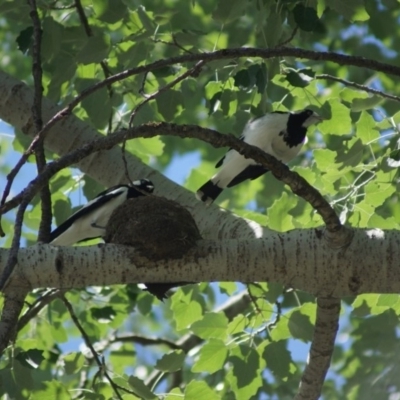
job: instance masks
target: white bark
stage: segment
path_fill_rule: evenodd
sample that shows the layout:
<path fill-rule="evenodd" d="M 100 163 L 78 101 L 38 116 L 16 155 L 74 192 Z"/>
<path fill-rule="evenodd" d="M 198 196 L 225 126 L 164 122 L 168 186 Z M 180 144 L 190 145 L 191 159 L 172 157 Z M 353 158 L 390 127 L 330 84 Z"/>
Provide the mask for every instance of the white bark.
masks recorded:
<path fill-rule="evenodd" d="M 19 287 L 29 288 L 52 287 L 61 289 L 141 282 L 170 282 L 233 281 L 250 282 L 259 281 L 276 282 L 320 296 L 345 297 L 367 292 L 388 293 L 400 293 L 400 270 L 397 263 L 400 258 L 400 232 L 392 231 L 370 231 L 356 230 L 353 241 L 349 247 L 338 250 L 331 249 L 314 229 L 293 231 L 283 234 L 271 233 L 268 239 L 242 241 L 234 240 L 210 241 L 199 241 L 197 246 L 181 259 L 151 263 L 136 253 L 134 249 L 128 247 L 112 245 L 103 245 L 83 247 L 56 247 L 48 245 L 36 245 L 19 251 L 18 264 L 9 283 L 9 289 Z M 8 251 L 4 250 L 0 252 L 0 269 L 4 268 Z"/>

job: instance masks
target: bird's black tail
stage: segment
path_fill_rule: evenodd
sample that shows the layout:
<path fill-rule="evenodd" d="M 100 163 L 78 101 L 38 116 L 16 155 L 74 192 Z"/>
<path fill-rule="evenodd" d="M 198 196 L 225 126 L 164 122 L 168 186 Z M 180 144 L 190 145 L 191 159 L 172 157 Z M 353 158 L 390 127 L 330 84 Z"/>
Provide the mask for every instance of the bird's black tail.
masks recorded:
<path fill-rule="evenodd" d="M 210 180 L 207 182 L 201 187 L 199 189 L 196 193 L 196 197 L 208 205 L 212 203 L 220 194 L 220 193 L 224 190 L 215 184 Z"/>

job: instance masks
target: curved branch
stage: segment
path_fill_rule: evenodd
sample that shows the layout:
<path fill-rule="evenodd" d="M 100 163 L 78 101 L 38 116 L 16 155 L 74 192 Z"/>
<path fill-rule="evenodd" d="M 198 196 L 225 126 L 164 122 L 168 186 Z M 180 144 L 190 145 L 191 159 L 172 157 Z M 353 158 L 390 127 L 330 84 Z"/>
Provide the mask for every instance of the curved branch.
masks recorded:
<path fill-rule="evenodd" d="M 317 190 L 295 172 L 290 171 L 288 167 L 258 148 L 248 144 L 229 134 L 222 134 L 216 131 L 194 125 L 181 125 L 166 123 L 151 123 L 118 132 L 110 136 L 103 137 L 86 144 L 82 147 L 67 154 L 58 160 L 48 164 L 44 171 L 37 177 L 30 182 L 29 186 L 0 208 L 0 213 L 5 213 L 20 203 L 23 198 L 29 198 L 29 202 L 37 192 L 54 174 L 62 169 L 80 161 L 92 153 L 102 150 L 109 149 L 120 143 L 127 138 L 131 139 L 141 137 L 148 138 L 160 135 L 167 135 L 199 139 L 211 144 L 215 147 L 229 147 L 235 149 L 247 158 L 251 158 L 267 168 L 280 180 L 289 186 L 293 192 L 308 202 L 321 216 L 329 232 L 334 233 L 339 232 L 342 226 L 338 217 L 330 205 Z"/>
<path fill-rule="evenodd" d="M 109 341 L 109 343 L 129 343 L 134 342 L 143 346 L 164 345 L 176 350 L 181 349 L 181 347 L 174 342 L 163 338 L 154 338 L 148 337 L 141 335 L 134 335 L 130 334 L 126 335 L 116 336 Z"/>
<path fill-rule="evenodd" d="M 317 298 L 317 312 L 314 333 L 309 355 L 309 359 L 302 376 L 298 392 L 293 400 L 319 400 L 326 374 L 329 368 L 330 362 L 334 348 L 335 339 L 338 329 L 338 323 L 340 312 L 340 299 L 332 298 Z"/>

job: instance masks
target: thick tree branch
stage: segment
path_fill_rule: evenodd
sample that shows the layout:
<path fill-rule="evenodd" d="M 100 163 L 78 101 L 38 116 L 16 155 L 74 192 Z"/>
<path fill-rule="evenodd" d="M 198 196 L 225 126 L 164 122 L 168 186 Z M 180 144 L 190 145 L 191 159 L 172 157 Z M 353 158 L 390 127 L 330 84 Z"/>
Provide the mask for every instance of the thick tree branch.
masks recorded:
<path fill-rule="evenodd" d="M 317 312 L 313 338 L 310 350 L 308 362 L 302 376 L 300 386 L 298 392 L 294 398 L 296 400 L 319 400 L 326 374 L 328 371 L 334 347 L 335 340 L 339 325 L 338 324 L 340 312 L 340 299 L 330 298 L 317 298 Z"/>
<path fill-rule="evenodd" d="M 305 291 L 317 296 L 338 298 L 365 293 L 400 293 L 400 271 L 397 260 L 400 259 L 400 231 L 355 230 L 353 241 L 347 248 L 336 250 L 329 247 L 316 229 L 309 229 L 278 233 L 271 232 L 266 239 L 240 240 L 202 240 L 181 259 L 152 262 L 143 257 L 130 247 L 113 245 L 103 245 L 80 247 L 57 247 L 40 244 L 19 250 L 18 264 L 8 283 L 10 289 L 23 288 L 27 290 L 42 287 L 50 287 L 62 289 L 146 282 L 152 283 L 217 281 L 264 282 L 278 282 L 285 286 Z M 3 249 L 0 253 L 0 273 L 3 270 L 8 251 Z"/>

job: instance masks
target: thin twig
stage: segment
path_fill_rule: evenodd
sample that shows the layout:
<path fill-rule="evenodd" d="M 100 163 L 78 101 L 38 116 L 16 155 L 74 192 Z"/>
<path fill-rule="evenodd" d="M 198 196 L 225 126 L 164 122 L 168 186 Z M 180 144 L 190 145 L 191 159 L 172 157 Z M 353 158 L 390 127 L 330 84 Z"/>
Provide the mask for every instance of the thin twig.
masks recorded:
<path fill-rule="evenodd" d="M 33 56 L 32 71 L 34 82 L 34 96 L 32 109 L 32 113 L 36 132 L 40 132 L 43 126 L 42 113 L 42 104 L 43 94 L 42 77 L 41 54 L 41 49 L 42 31 L 41 24 L 37 10 L 36 0 L 29 0 L 29 4 L 31 9 L 30 15 L 33 23 L 33 41 L 32 52 Z M 51 195 L 49 185 L 44 185 L 40 191 L 41 205 L 41 218 L 38 235 L 38 241 L 48 242 L 50 236 L 52 216 L 52 212 Z M 35 150 L 37 169 L 38 173 L 42 172 L 46 164 L 43 140 L 41 140 L 38 144 Z"/>
<path fill-rule="evenodd" d="M 296 34 L 298 30 L 298 25 L 296 25 L 288 39 L 285 40 L 277 45 L 276 47 L 281 47 L 286 45 L 292 41 Z"/>
<path fill-rule="evenodd" d="M 350 81 L 340 78 L 327 74 L 321 74 L 315 76 L 315 79 L 319 79 L 330 80 L 335 81 L 341 83 L 346 86 L 353 87 L 354 87 L 363 91 L 371 93 L 377 95 L 381 97 L 387 98 L 395 101 L 400 102 L 400 97 L 382 92 L 382 91 L 371 88 L 367 86 L 363 85 Z"/>
<path fill-rule="evenodd" d="M 41 310 L 51 303 L 54 300 L 60 297 L 60 294 L 63 294 L 65 291 L 58 289 L 51 289 L 42 296 L 38 298 L 34 302 L 25 313 L 25 314 L 20 317 L 17 327 L 17 331 L 19 331 L 25 327 L 29 321 L 30 321 L 39 314 Z"/>
<path fill-rule="evenodd" d="M 201 60 L 192 67 L 172 81 L 161 88 L 152 94 L 147 96 L 145 100 L 144 100 L 137 106 L 135 108 L 132 112 L 129 121 L 128 127 L 131 128 L 132 124 L 134 118 L 138 112 L 144 105 L 157 97 L 162 93 L 170 89 L 183 80 L 190 76 L 198 74 L 205 62 Z"/>
<path fill-rule="evenodd" d="M 177 350 L 181 349 L 181 346 L 169 340 L 161 338 L 151 338 L 139 335 L 126 335 L 121 336 L 115 336 L 109 343 L 123 342 L 122 343 L 128 342 L 129 343 L 134 342 L 144 346 L 161 345 L 165 345 L 173 349 Z"/>
<path fill-rule="evenodd" d="M 110 384 L 114 391 L 117 397 L 121 400 L 123 399 L 119 392 L 117 385 L 113 381 L 109 375 L 104 365 L 92 344 L 89 337 L 84 329 L 75 313 L 71 304 L 64 295 L 61 298 L 69 313 L 72 320 L 79 331 L 86 345 L 90 350 L 92 355 L 98 366 L 99 370 L 106 378 Z"/>
<path fill-rule="evenodd" d="M 173 42 L 168 42 L 161 39 L 154 39 L 152 40 L 156 43 L 160 43 L 176 47 L 188 54 L 192 54 L 194 53 L 186 49 L 181 45 L 177 42 L 176 36 L 173 34 L 171 35 Z"/>

